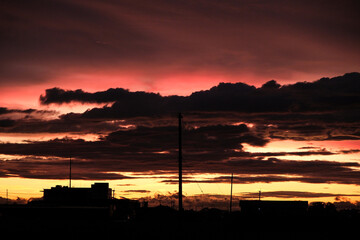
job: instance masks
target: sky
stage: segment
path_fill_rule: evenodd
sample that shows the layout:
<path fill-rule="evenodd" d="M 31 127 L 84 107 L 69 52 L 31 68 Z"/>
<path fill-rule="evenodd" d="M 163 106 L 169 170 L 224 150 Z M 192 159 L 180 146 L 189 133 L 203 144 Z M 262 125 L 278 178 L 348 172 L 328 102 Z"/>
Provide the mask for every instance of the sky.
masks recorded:
<path fill-rule="evenodd" d="M 95 181 L 109 182 L 118 197 L 141 198 L 156 202 L 173 202 L 177 191 L 177 113 L 182 111 L 184 124 L 183 138 L 185 207 L 218 206 L 227 201 L 230 190 L 230 175 L 234 174 L 234 196 L 236 200 L 257 198 L 260 190 L 264 199 L 350 202 L 356 205 L 360 198 L 360 46 L 360 4 L 356 1 L 200 1 L 143 1 L 54 0 L 1 1 L 0 14 L 0 183 L 0 197 L 4 198 L 7 190 L 11 199 L 42 197 L 41 190 L 57 185 L 68 185 L 68 162 L 72 159 L 72 187 L 88 187 Z"/>

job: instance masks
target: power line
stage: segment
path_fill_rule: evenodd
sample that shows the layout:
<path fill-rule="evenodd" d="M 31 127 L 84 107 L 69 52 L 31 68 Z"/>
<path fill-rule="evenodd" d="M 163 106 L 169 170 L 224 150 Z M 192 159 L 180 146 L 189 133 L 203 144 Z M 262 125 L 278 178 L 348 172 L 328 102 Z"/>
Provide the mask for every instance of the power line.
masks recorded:
<path fill-rule="evenodd" d="M 199 183 L 195 180 L 195 181 L 197 184 L 197 185 L 202 193 L 203 194 L 204 194 L 203 190 L 201 188 Z"/>

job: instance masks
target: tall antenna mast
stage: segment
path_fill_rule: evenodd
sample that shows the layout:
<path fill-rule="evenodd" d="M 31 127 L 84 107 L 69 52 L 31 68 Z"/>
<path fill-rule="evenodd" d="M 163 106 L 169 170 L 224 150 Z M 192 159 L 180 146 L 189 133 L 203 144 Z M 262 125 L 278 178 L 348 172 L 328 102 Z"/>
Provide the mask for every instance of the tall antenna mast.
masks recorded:
<path fill-rule="evenodd" d="M 178 154 L 179 174 L 179 197 L 178 195 L 179 203 L 179 210 L 180 214 L 183 210 L 182 199 L 182 115 L 180 112 L 178 115 L 178 141 L 179 145 Z"/>
<path fill-rule="evenodd" d="M 72 175 L 71 177 L 71 172 L 72 168 L 71 170 L 72 165 L 71 167 L 72 161 L 71 162 L 71 157 L 70 155 L 69 168 L 69 188 L 71 188 L 71 181 Z"/>
<path fill-rule="evenodd" d="M 259 201 L 261 201 L 261 190 L 259 190 Z"/>
<path fill-rule="evenodd" d="M 229 211 L 231 214 L 232 210 L 232 197 L 233 183 L 233 172 L 231 175 L 231 184 L 230 199 L 230 206 Z"/>

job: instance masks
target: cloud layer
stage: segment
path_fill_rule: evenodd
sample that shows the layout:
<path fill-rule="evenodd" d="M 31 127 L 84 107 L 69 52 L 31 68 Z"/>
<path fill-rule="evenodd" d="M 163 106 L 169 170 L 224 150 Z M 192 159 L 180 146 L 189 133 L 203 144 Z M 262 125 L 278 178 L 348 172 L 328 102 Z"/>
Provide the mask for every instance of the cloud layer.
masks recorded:
<path fill-rule="evenodd" d="M 183 141 L 184 157 L 185 183 L 221 183 L 230 181 L 228 175 L 231 171 L 235 174 L 234 183 L 284 182 L 360 184 L 360 163 L 355 159 L 344 161 L 334 161 L 334 157 L 358 154 L 360 150 L 353 147 L 331 150 L 327 148 L 307 147 L 285 151 L 271 151 L 253 152 L 246 150 L 243 146 L 263 147 L 275 140 L 289 140 L 303 142 L 312 140 L 325 141 L 360 140 L 359 114 L 360 100 L 360 73 L 350 73 L 334 78 L 323 78 L 314 82 L 300 82 L 295 84 L 283 85 L 270 81 L 258 88 L 244 83 L 222 83 L 206 91 L 195 92 L 188 96 L 163 96 L 159 94 L 144 92 L 134 92 L 123 89 L 112 89 L 92 93 L 81 90 L 66 90 L 58 88 L 47 89 L 40 99 L 43 105 L 53 106 L 78 102 L 82 104 L 95 103 L 102 103 L 107 105 L 90 109 L 82 113 L 67 113 L 51 119 L 36 118 L 26 114 L 34 114 L 37 110 L 21 110 L 0 108 L 2 118 L 0 130 L 3 134 L 78 134 L 81 138 L 75 139 L 69 137 L 46 140 L 30 140 L 22 143 L 4 142 L 0 144 L 0 154 L 14 156 L 10 161 L 4 157 L 1 161 L 1 176 L 49 179 L 66 179 L 68 174 L 58 170 L 67 166 L 69 157 L 73 157 L 74 167 L 73 179 L 127 179 L 141 177 L 140 174 L 153 175 L 160 182 L 171 184 L 177 182 L 177 137 L 178 131 L 176 114 L 181 110 L 184 114 Z M 200 179 L 192 178 L 191 174 L 207 174 L 207 172 L 218 176 Z M 89 133 L 97 135 L 97 139 L 87 140 L 81 136 Z M 138 176 L 123 175 L 124 172 L 132 172 Z M 24 114 L 15 118 L 11 113 Z"/>
<path fill-rule="evenodd" d="M 258 132 L 273 139 L 316 140 L 343 140 L 348 139 L 356 140 L 360 138 L 360 128 L 359 124 L 360 116 L 360 73 L 350 73 L 343 76 L 331 78 L 323 78 L 314 82 L 302 82 L 281 86 L 274 81 L 270 81 L 259 88 L 243 83 L 222 83 L 206 91 L 195 92 L 187 97 L 179 96 L 162 96 L 158 94 L 143 92 L 133 92 L 123 89 L 110 89 L 106 91 L 91 93 L 80 90 L 73 91 L 56 88 L 48 89 L 40 98 L 41 104 L 64 104 L 72 102 L 91 103 L 106 103 L 110 104 L 100 108 L 90 109 L 81 114 L 72 114 L 64 115 L 62 119 L 87 122 L 91 120 L 123 120 L 127 124 L 148 126 L 169 125 L 174 125 L 173 117 L 180 111 L 186 114 L 186 123 L 191 126 L 229 124 L 235 124 L 242 122 L 255 124 Z"/>

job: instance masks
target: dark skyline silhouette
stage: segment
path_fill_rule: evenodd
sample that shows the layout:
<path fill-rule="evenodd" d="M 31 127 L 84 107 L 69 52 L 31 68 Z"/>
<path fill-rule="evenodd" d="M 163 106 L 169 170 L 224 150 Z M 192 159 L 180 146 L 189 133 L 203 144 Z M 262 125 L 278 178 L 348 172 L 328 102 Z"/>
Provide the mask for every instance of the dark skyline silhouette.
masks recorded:
<path fill-rule="evenodd" d="M 40 238 L 52 236 L 63 237 L 70 235 L 74 237 L 100 237 L 107 239 L 119 236 L 129 239 L 140 239 L 156 236 L 161 239 L 215 239 L 252 237 L 252 239 L 261 239 L 265 237 L 276 237 L 282 239 L 296 239 L 300 238 L 315 239 L 322 236 L 331 239 L 340 236 L 347 237 L 355 233 L 360 217 L 358 210 L 338 210 L 333 203 L 316 202 L 309 205 L 304 201 L 269 201 L 260 199 L 256 200 L 243 200 L 235 202 L 241 207 L 241 211 L 226 211 L 215 208 L 205 208 L 198 210 L 187 210 L 181 211 L 181 216 L 179 220 L 179 210 L 173 207 L 158 205 L 150 208 L 147 203 L 126 199 L 116 199 L 111 194 L 111 190 L 107 183 L 95 183 L 89 188 L 70 188 L 66 186 L 57 186 L 44 190 L 43 199 L 36 200 L 23 204 L 0 204 L 0 222 L 4 234 L 11 234 L 15 237 L 34 236 L 40 233 L 38 227 L 41 226 L 41 233 Z"/>

